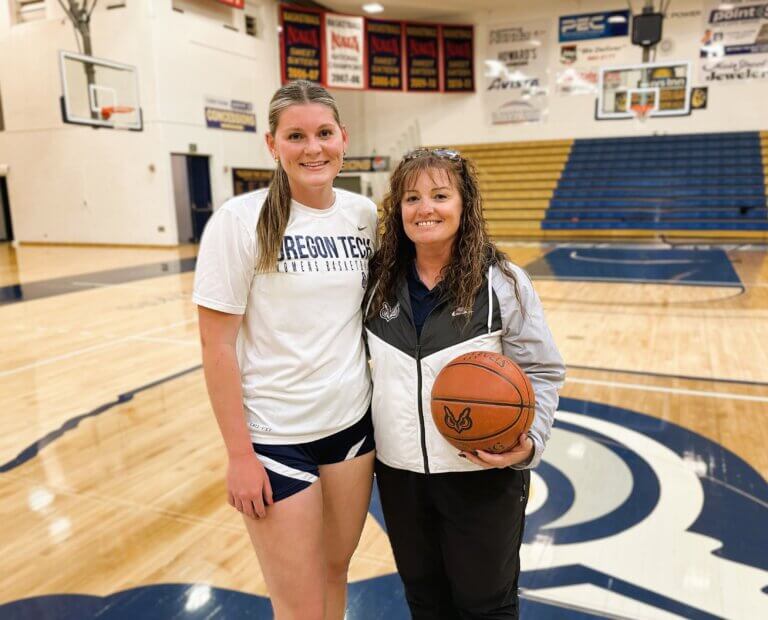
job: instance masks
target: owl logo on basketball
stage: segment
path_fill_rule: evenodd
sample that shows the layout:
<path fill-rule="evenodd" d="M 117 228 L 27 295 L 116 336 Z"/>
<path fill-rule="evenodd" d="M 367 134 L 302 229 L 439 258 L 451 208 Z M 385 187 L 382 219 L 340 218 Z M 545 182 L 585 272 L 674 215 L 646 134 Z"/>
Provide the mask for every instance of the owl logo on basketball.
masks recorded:
<path fill-rule="evenodd" d="M 446 406 L 444 406 L 444 411 L 445 415 L 444 420 L 446 426 L 454 430 L 458 433 L 472 428 L 473 423 L 470 416 L 471 408 L 468 407 L 461 411 L 457 420 L 452 411 Z"/>

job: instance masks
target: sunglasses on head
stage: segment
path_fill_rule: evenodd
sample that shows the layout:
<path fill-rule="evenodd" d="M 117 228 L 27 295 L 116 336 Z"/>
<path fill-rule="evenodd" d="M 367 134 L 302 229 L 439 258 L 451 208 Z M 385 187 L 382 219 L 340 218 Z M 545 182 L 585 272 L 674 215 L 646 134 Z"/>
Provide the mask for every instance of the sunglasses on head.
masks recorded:
<path fill-rule="evenodd" d="M 445 159 L 451 161 L 461 161 L 462 159 L 461 155 L 458 151 L 449 149 L 437 148 L 432 149 L 426 148 L 418 148 L 409 152 L 403 157 L 403 161 L 408 161 L 422 157 L 430 156 L 434 156 L 441 159 Z"/>

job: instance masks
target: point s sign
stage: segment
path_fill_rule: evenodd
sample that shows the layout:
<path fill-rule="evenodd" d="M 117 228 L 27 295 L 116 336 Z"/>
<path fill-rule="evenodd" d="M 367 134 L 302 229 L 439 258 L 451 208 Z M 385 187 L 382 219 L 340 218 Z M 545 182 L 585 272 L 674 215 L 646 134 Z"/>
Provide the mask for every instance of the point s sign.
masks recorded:
<path fill-rule="evenodd" d="M 609 37 L 626 36 L 629 31 L 630 12 L 626 10 L 563 16 L 559 17 L 559 43 Z"/>

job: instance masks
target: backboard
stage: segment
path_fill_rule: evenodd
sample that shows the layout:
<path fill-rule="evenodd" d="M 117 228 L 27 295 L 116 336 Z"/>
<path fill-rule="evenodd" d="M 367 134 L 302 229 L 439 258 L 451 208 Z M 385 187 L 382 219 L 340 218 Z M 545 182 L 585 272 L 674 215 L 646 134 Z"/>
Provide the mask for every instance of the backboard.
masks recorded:
<path fill-rule="evenodd" d="M 63 122 L 108 128 L 141 131 L 143 126 L 139 96 L 137 72 L 135 67 L 107 60 L 60 50 L 60 66 L 62 93 L 61 102 Z"/>
<path fill-rule="evenodd" d="M 598 101 L 596 115 L 597 119 L 614 119 L 635 118 L 633 107 L 649 105 L 648 117 L 657 117 L 686 115 L 690 113 L 690 99 L 691 83 L 690 78 L 691 66 L 689 62 L 666 62 L 640 65 L 632 65 L 600 68 L 598 86 Z"/>

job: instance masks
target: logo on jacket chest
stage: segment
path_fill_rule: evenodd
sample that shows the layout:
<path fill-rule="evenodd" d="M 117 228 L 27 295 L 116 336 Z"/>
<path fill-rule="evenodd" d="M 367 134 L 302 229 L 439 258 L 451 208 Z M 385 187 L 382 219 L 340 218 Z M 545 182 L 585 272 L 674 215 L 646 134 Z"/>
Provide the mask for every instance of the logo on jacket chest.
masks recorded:
<path fill-rule="evenodd" d="M 400 312 L 400 306 L 399 301 L 394 307 L 390 307 L 388 303 L 385 302 L 382 306 L 379 314 L 381 318 L 388 322 L 398 317 Z"/>
<path fill-rule="evenodd" d="M 447 427 L 452 429 L 459 433 L 472 428 L 473 423 L 470 416 L 471 408 L 467 407 L 462 410 L 456 418 L 449 407 L 444 406 L 444 421 Z"/>

